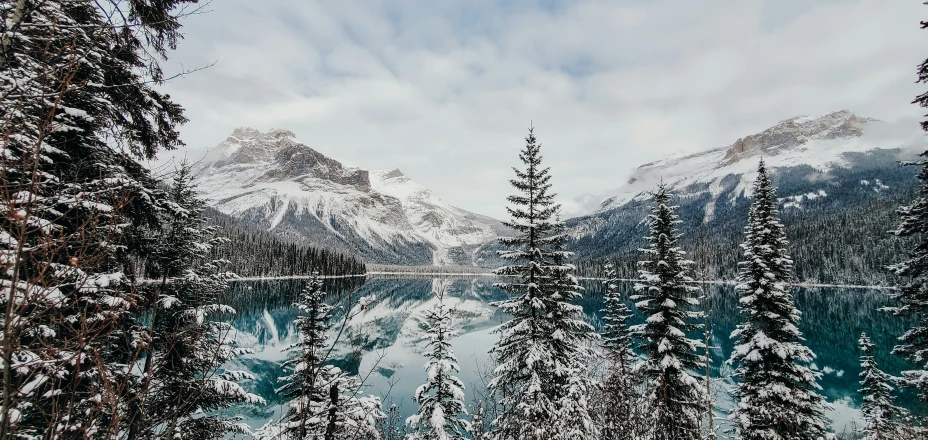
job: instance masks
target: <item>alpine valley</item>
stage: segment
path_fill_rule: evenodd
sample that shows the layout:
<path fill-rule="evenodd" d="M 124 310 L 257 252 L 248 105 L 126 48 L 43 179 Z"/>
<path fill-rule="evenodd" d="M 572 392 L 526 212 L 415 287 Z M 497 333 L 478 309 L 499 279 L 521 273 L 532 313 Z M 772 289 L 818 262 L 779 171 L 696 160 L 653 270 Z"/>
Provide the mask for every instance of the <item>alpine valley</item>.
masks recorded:
<path fill-rule="evenodd" d="M 885 268 L 907 247 L 888 232 L 897 221 L 896 208 L 914 197 L 916 167 L 900 166 L 900 161 L 912 160 L 926 148 L 925 138 L 912 124 L 894 124 L 856 115 L 846 110 L 813 117 L 794 117 L 728 144 L 693 154 L 672 157 L 639 166 L 631 177 L 592 214 L 567 220 L 571 249 L 583 258 L 577 262 L 583 275 L 599 276 L 603 262 L 614 261 L 625 278 L 633 278 L 638 251 L 644 244 L 646 210 L 650 192 L 661 178 L 675 190 L 683 224 L 683 245 L 704 269 L 703 278 L 734 279 L 745 220 L 758 161 L 763 158 L 773 173 L 782 212 L 796 265 L 797 282 L 852 284 L 884 284 L 891 274 Z M 207 154 L 198 172 L 197 182 L 210 206 L 251 226 L 262 229 L 289 240 L 360 255 L 368 263 L 415 265 L 462 265 L 492 267 L 497 264 L 495 239 L 508 233 L 499 221 L 448 205 L 429 190 L 418 185 L 399 170 L 371 171 L 348 167 L 297 141 L 291 131 L 240 128 Z"/>

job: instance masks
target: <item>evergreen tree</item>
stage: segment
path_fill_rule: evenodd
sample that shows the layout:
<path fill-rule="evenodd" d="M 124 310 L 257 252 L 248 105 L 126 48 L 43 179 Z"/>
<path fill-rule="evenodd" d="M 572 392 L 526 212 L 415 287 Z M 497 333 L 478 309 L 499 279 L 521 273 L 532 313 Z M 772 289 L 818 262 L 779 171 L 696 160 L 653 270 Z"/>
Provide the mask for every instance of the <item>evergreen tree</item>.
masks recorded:
<path fill-rule="evenodd" d="M 917 176 L 920 181 L 917 198 L 910 205 L 899 207 L 898 212 L 902 221 L 894 233 L 897 237 L 913 237 L 917 242 L 908 254 L 908 259 L 890 267 L 897 275 L 909 280 L 897 290 L 889 295 L 902 304 L 898 307 L 886 308 L 898 316 L 911 318 L 915 323 L 899 339 L 902 343 L 895 346 L 893 353 L 905 357 L 917 366 L 917 370 L 901 372 L 905 381 L 903 385 L 914 387 L 918 389 L 922 400 L 928 402 L 928 158 L 928 149 L 920 154 L 923 159 L 903 163 L 906 165 L 922 167 Z M 917 67 L 918 83 L 928 83 L 928 58 Z M 917 96 L 913 102 L 922 107 L 928 107 L 928 91 Z M 920 122 L 922 129 L 928 132 L 928 120 Z M 921 21 L 921 29 L 928 27 L 928 21 Z"/>
<path fill-rule="evenodd" d="M 642 419 L 644 414 L 640 390 L 640 379 L 633 369 L 635 361 L 632 336 L 627 323 L 632 314 L 622 298 L 618 288 L 615 268 L 610 265 L 605 272 L 607 277 L 606 286 L 607 290 L 604 297 L 602 344 L 607 364 L 600 398 L 598 415 L 603 439 L 614 440 L 637 440 L 643 433 L 643 429 L 648 422 Z"/>
<path fill-rule="evenodd" d="M 628 319 L 632 316 L 631 311 L 625 303 L 619 290 L 615 267 L 610 264 L 606 269 L 606 292 L 604 300 L 605 307 L 601 310 L 603 317 L 602 345 L 607 359 L 618 365 L 624 370 L 629 370 L 634 359 L 632 336 L 628 328 Z"/>
<path fill-rule="evenodd" d="M 487 425 L 488 420 L 486 418 L 484 406 L 482 402 L 478 402 L 475 407 L 470 429 L 469 433 L 473 440 L 485 440 L 488 438 L 489 428 Z"/>
<path fill-rule="evenodd" d="M 561 376 L 566 377 L 566 381 L 557 392 L 560 396 L 556 428 L 553 439 L 595 438 L 599 433 L 599 426 L 594 422 L 589 398 L 597 384 L 592 380 L 590 364 L 599 355 L 591 347 L 599 338 L 593 327 L 584 321 L 582 308 L 572 302 L 580 300 L 582 287 L 572 273 L 576 269 L 568 260 L 574 254 L 565 250 L 567 238 L 565 227 L 558 216 L 554 230 L 556 239 L 552 243 L 553 252 L 549 278 L 543 279 L 543 290 L 549 293 L 551 303 L 546 317 L 552 330 L 550 343 L 556 357 L 562 359 L 556 364 L 568 369 Z"/>
<path fill-rule="evenodd" d="M 332 307 L 324 302 L 325 296 L 320 279 L 314 273 L 296 305 L 303 314 L 294 321 L 300 333 L 300 340 L 289 348 L 298 356 L 288 360 L 283 366 L 293 368 L 293 373 L 280 379 L 285 384 L 277 391 L 281 396 L 290 401 L 285 419 L 289 423 L 287 431 L 294 438 L 305 438 L 310 434 L 324 431 L 323 420 L 318 412 L 328 399 L 328 390 L 322 386 L 322 370 L 329 351 L 327 341 L 332 319 Z"/>
<path fill-rule="evenodd" d="M 731 361 L 736 367 L 734 375 L 737 380 L 733 392 L 736 402 L 729 417 L 735 424 L 734 431 L 738 439 L 771 439 L 810 440 L 828 438 L 828 424 L 823 415 L 826 404 L 823 397 L 816 391 L 820 388 L 816 382 L 822 375 L 808 366 L 814 359 L 814 353 L 803 344 L 803 338 L 798 328 L 800 313 L 794 305 L 789 285 L 792 261 L 786 253 L 787 243 L 783 225 L 779 220 L 776 193 L 762 160 L 758 169 L 758 176 L 753 188 L 754 200 L 749 213 L 738 285 L 740 309 L 744 320 L 731 335 L 737 340 Z"/>
<path fill-rule="evenodd" d="M 236 403 L 264 403 L 263 399 L 244 390 L 237 382 L 255 379 L 249 372 L 231 370 L 220 371 L 225 363 L 249 351 L 237 348 L 229 336 L 231 325 L 213 318 L 234 314 L 236 310 L 220 303 L 220 298 L 228 288 L 228 280 L 235 275 L 224 271 L 224 261 L 209 259 L 210 249 L 223 244 L 224 240 L 215 236 L 218 228 L 206 226 L 202 215 L 205 204 L 196 196 L 188 164 L 182 164 L 175 175 L 162 211 L 161 232 L 152 238 L 156 248 L 149 261 L 148 275 L 161 281 L 150 288 L 146 300 L 147 312 L 141 316 L 139 330 L 145 334 L 143 376 L 136 393 L 128 439 L 168 437 L 174 438 L 219 439 L 231 432 L 251 432 L 236 418 L 225 418 L 204 413 L 226 408 Z M 152 322 L 148 328 L 143 322 Z"/>
<path fill-rule="evenodd" d="M 179 11 L 194 0 L 103 2 L 80 0 L 6 1 L 0 22 L 0 131 L 3 141 L 0 166 L 2 276 L 2 373 L 0 439 L 35 436 L 87 438 L 115 435 L 126 418 L 121 403 L 133 378 L 129 367 L 138 344 L 131 329 L 135 322 L 131 314 L 138 298 L 132 291 L 133 263 L 147 252 L 140 241 L 141 231 L 155 221 L 155 182 L 137 160 L 153 158 L 157 151 L 181 146 L 175 126 L 185 122 L 181 107 L 153 88 L 163 79 L 158 64 L 180 37 Z"/>
<path fill-rule="evenodd" d="M 859 391 L 863 398 L 861 409 L 865 424 L 862 430 L 865 440 L 888 440 L 901 438 L 904 434 L 901 423 L 908 415 L 907 411 L 895 405 L 895 398 L 893 394 L 892 377 L 880 370 L 872 354 L 873 344 L 867 335 L 863 333 L 860 338 L 859 343 L 861 353 L 860 360 L 862 371 Z"/>
<path fill-rule="evenodd" d="M 439 296 L 439 302 L 433 309 L 426 312 L 425 320 L 428 345 L 426 369 L 428 373 L 428 381 L 416 389 L 413 399 L 419 406 L 417 413 L 407 419 L 407 423 L 414 430 L 407 438 L 411 440 L 462 440 L 471 426 L 460 416 L 466 413 L 464 402 L 464 384 L 453 374 L 460 371 L 457 360 L 452 351 L 450 341 L 456 334 L 452 326 L 451 311 L 444 307 Z"/>
<path fill-rule="evenodd" d="M 582 320 L 582 310 L 571 302 L 580 296 L 580 289 L 571 273 L 574 268 L 567 261 L 571 254 L 563 250 L 565 237 L 558 221 L 552 220 L 559 209 L 552 199 L 549 169 L 541 167 L 540 147 L 531 129 L 519 157 L 527 168 L 514 170 L 517 178 L 510 181 L 519 194 L 507 197 L 513 207 L 506 207 L 513 219 L 505 224 L 517 232 L 518 236 L 499 240 L 511 250 L 501 252 L 501 257 L 515 264 L 499 268 L 496 273 L 518 276 L 517 282 L 497 284 L 512 295 L 509 299 L 493 304 L 513 318 L 498 328 L 499 339 L 491 350 L 497 362 L 489 387 L 501 396 L 501 411 L 494 423 L 492 437 L 499 440 L 520 439 L 551 439 L 590 425 L 584 402 L 578 399 L 579 387 L 587 387 L 585 364 L 590 355 L 586 346 L 594 337 L 592 328 Z M 563 418 L 568 412 L 574 414 L 570 421 Z"/>
<path fill-rule="evenodd" d="M 378 422 L 386 416 L 382 413 L 380 398 L 361 395 L 361 385 L 356 378 L 328 363 L 332 348 L 327 335 L 331 327 L 333 315 L 332 307 L 325 303 L 325 295 L 318 274 L 314 274 L 296 304 L 302 314 L 295 322 L 300 332 L 300 341 L 288 348 L 298 355 L 284 364 L 293 369 L 293 373 L 280 379 L 285 384 L 278 389 L 278 393 L 289 400 L 287 412 L 281 420 L 268 423 L 254 436 L 259 439 L 278 440 L 283 438 L 302 439 L 306 438 L 331 440 L 372 439 L 379 438 Z"/>
<path fill-rule="evenodd" d="M 698 291 L 687 271 L 692 262 L 684 259 L 685 253 L 676 246 L 680 234 L 676 231 L 680 221 L 671 202 L 672 193 L 662 181 L 653 195 L 653 201 L 648 219 L 650 234 L 648 238 L 649 247 L 642 250 L 648 259 L 639 262 L 640 282 L 635 285 L 636 294 L 632 296 L 636 306 L 646 318 L 644 324 L 633 326 L 634 335 L 641 341 L 639 347 L 648 357 L 636 370 L 648 381 L 649 389 L 646 398 L 653 417 L 651 438 L 658 440 L 680 440 L 699 439 L 701 435 L 699 425 L 705 401 L 700 379 L 695 373 L 701 366 L 703 359 L 698 353 L 703 347 L 703 342 L 687 337 L 686 333 L 699 330 L 702 313 L 695 308 L 699 303 L 695 296 Z"/>

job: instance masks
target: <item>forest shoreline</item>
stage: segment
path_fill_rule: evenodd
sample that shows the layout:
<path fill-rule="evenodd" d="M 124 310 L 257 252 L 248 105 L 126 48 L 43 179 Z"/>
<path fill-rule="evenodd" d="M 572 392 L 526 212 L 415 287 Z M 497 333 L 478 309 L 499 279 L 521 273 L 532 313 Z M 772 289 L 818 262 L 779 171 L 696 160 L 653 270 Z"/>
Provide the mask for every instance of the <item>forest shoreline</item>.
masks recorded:
<path fill-rule="evenodd" d="M 361 274 L 339 275 L 319 275 L 320 279 L 337 279 L 392 276 L 415 277 L 507 277 L 512 275 L 500 275 L 489 272 L 444 272 L 440 271 L 428 272 L 404 271 L 389 271 L 380 270 L 372 271 Z M 815 288 L 869 289 L 874 290 L 898 290 L 897 286 L 846 284 L 813 283 L 799 282 L 790 284 L 794 287 Z M 285 276 L 239 277 L 229 281 L 234 282 L 263 281 L 272 280 L 287 280 L 310 279 L 313 275 L 289 275 Z M 728 285 L 733 286 L 737 285 L 737 281 L 731 280 L 701 280 L 692 282 L 696 284 L 719 285 Z M 599 277 L 577 277 L 578 280 L 594 280 L 607 281 L 607 278 Z M 623 278 L 611 280 L 625 282 L 638 282 L 638 279 Z M 143 282 L 151 282 L 150 279 Z M 411 266 L 414 268 L 419 266 Z"/>

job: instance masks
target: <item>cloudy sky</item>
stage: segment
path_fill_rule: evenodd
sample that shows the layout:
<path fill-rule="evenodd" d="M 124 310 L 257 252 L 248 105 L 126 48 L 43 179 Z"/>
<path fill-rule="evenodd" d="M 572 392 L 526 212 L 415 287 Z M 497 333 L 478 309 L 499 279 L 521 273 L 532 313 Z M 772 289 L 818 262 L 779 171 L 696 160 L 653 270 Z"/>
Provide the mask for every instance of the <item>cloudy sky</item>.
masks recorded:
<path fill-rule="evenodd" d="M 925 87 L 914 84 L 914 66 L 928 55 L 928 31 L 919 30 L 919 19 L 928 19 L 928 8 L 916 0 L 511 0 L 493 1 L 215 0 L 208 12 L 185 20 L 185 38 L 166 67 L 167 73 L 217 62 L 212 68 L 170 82 L 165 89 L 186 108 L 190 121 L 182 130 L 187 157 L 198 157 L 227 137 L 236 126 L 292 129 L 300 141 L 348 165 L 371 169 L 400 169 L 452 205 L 503 218 L 508 181 L 529 124 L 534 123 L 561 202 L 569 215 L 589 210 L 625 181 L 638 165 L 674 153 L 704 150 L 764 129 L 787 117 L 849 109 L 860 115 L 893 121 L 918 118 L 919 109 L 908 102 Z"/>

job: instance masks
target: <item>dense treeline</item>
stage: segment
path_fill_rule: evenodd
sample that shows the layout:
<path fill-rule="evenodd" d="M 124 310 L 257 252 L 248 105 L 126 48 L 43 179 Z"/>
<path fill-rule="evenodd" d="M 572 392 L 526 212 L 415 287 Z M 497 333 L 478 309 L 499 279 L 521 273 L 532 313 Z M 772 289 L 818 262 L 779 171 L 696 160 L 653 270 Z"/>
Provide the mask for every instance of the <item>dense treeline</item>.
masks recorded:
<path fill-rule="evenodd" d="M 209 208 L 206 213 L 209 224 L 220 226 L 219 235 L 228 239 L 226 245 L 214 249 L 212 257 L 229 260 L 229 270 L 243 277 L 265 277 L 310 275 L 315 272 L 330 276 L 364 274 L 366 270 L 365 265 L 357 256 L 286 240 L 271 234 L 248 227 L 231 217 Z"/>
<path fill-rule="evenodd" d="M 911 185 L 905 189 L 879 197 L 868 197 L 862 202 L 817 207 L 812 206 L 803 211 L 786 210 L 781 214 L 789 241 L 787 248 L 794 261 L 793 281 L 804 283 L 867 285 L 892 285 L 896 278 L 888 268 L 910 246 L 910 240 L 894 236 L 890 230 L 898 218 L 896 211 L 900 205 L 913 198 L 916 191 Z M 740 198 L 724 217 L 702 225 L 702 205 L 681 203 L 681 216 L 684 220 L 681 246 L 688 251 L 688 257 L 699 263 L 697 277 L 709 280 L 734 280 L 737 274 L 737 259 L 747 211 L 747 200 Z M 594 258 L 581 258 L 577 265 L 580 276 L 604 277 L 604 264 L 612 264 L 617 268 L 618 277 L 627 279 L 636 278 L 635 258 L 638 244 L 645 231 L 641 226 L 622 233 L 626 240 L 617 241 L 618 246 L 611 255 Z M 576 249 L 579 255 L 590 255 L 581 249 Z"/>

